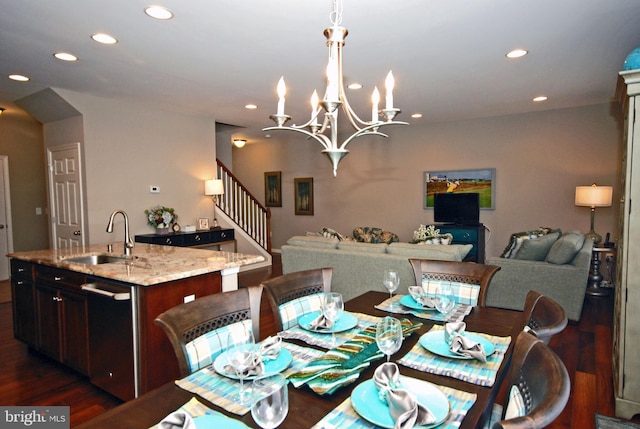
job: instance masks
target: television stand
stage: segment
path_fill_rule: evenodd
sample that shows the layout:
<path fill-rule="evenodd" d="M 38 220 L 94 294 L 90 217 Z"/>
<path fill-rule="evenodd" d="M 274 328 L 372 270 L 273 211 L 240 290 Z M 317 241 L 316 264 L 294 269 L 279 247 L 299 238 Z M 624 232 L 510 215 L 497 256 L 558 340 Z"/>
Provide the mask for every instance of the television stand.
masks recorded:
<path fill-rule="evenodd" d="M 453 235 L 453 239 L 451 244 L 472 244 L 472 248 L 464 259 L 464 261 L 481 263 L 484 264 L 485 258 L 485 225 L 481 224 L 470 225 L 448 224 L 435 224 L 435 227 L 440 230 L 440 234 L 449 233 Z"/>

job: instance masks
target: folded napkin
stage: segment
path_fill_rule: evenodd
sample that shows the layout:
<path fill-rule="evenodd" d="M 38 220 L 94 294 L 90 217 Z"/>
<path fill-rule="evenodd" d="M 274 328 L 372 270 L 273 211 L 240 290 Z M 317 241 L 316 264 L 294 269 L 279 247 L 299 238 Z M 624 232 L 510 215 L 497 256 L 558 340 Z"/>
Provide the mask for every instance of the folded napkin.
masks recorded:
<path fill-rule="evenodd" d="M 398 367 L 395 363 L 387 362 L 380 365 L 374 372 L 373 380 L 379 392 L 380 399 L 388 404 L 390 413 L 395 423 L 394 429 L 411 429 L 417 425 L 433 424 L 436 420 L 435 416 L 424 406 L 418 402 L 415 396 L 410 392 L 403 389 L 400 380 L 400 372 Z"/>
<path fill-rule="evenodd" d="M 466 356 L 485 362 L 487 361 L 486 353 L 482 344 L 474 341 L 463 335 L 455 335 L 452 340 L 451 344 L 449 348 L 451 352 L 464 356 Z"/>
<path fill-rule="evenodd" d="M 259 348 L 259 354 L 263 361 L 273 360 L 277 359 L 280 353 L 282 346 L 282 338 L 277 336 L 269 336 L 260 343 Z"/>
<path fill-rule="evenodd" d="M 309 325 L 312 330 L 320 331 L 325 330 L 330 330 L 333 326 L 334 322 L 326 318 L 323 312 L 320 312 L 320 314 L 317 318 L 312 321 L 311 321 Z"/>
<path fill-rule="evenodd" d="M 432 298 L 426 295 L 424 289 L 420 286 L 408 286 L 408 290 L 410 294 L 415 301 L 423 306 L 423 308 L 435 308 L 435 300 Z"/>
<path fill-rule="evenodd" d="M 461 335 L 465 332 L 466 328 L 466 322 L 450 322 L 445 324 L 445 332 L 444 334 L 445 342 L 450 345 L 452 344 L 452 341 L 455 336 Z"/>
<path fill-rule="evenodd" d="M 192 417 L 187 411 L 177 410 L 170 414 L 166 417 L 158 424 L 157 429 L 196 429 L 196 425 Z"/>

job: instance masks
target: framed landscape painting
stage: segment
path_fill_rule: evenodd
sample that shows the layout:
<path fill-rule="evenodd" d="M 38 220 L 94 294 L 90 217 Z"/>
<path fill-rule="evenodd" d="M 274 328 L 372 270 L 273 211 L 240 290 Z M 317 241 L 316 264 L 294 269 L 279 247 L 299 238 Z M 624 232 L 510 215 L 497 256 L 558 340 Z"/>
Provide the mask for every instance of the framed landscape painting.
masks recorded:
<path fill-rule="evenodd" d="M 458 170 L 434 171 L 426 171 L 423 178 L 424 184 L 424 188 L 423 201 L 425 209 L 432 209 L 434 202 L 434 195 L 440 193 L 479 193 L 480 197 L 480 209 L 495 209 L 495 176 L 496 172 L 495 168 L 490 168 L 486 169 Z"/>
<path fill-rule="evenodd" d="M 295 202 L 295 215 L 314 215 L 313 178 L 294 178 Z"/>
<path fill-rule="evenodd" d="M 265 192 L 265 207 L 282 207 L 281 186 L 281 171 L 277 171 L 273 172 L 264 172 Z"/>

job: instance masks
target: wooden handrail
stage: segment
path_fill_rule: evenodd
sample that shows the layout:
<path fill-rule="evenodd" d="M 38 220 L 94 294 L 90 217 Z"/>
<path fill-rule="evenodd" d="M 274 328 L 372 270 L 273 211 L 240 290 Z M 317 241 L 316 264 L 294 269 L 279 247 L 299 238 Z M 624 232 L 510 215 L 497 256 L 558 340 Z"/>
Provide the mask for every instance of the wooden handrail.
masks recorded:
<path fill-rule="evenodd" d="M 270 209 L 262 205 L 251 193 L 233 174 L 221 161 L 217 159 L 217 177 L 223 181 L 225 193 L 217 198 L 216 206 L 228 216 L 259 245 L 271 254 L 271 238 L 270 223 L 271 213 Z"/>

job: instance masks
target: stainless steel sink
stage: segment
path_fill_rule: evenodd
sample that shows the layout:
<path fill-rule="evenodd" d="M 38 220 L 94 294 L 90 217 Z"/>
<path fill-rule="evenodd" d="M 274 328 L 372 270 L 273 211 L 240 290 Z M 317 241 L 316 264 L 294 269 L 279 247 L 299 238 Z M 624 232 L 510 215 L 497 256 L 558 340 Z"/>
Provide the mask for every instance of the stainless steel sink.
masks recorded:
<path fill-rule="evenodd" d="M 125 257 L 102 254 L 92 255 L 78 257 L 68 258 L 65 261 L 90 265 L 97 265 L 125 261 L 129 259 Z"/>

